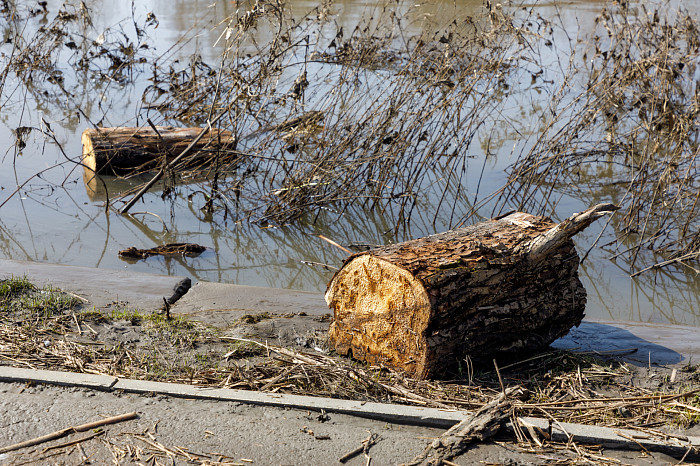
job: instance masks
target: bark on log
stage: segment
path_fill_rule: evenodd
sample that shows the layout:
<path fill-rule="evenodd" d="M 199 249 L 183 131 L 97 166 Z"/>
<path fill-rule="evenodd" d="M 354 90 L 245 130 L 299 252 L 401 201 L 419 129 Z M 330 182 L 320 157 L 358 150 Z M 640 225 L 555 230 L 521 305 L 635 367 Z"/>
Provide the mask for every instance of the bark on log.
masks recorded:
<path fill-rule="evenodd" d="M 162 162 L 164 154 L 167 161 L 174 158 L 184 150 L 200 132 L 202 128 L 177 128 L 160 126 L 157 133 L 153 128 L 114 127 L 110 128 L 87 129 L 82 133 L 83 155 L 83 163 L 96 173 L 119 173 L 137 168 L 152 169 Z M 188 158 L 189 163 L 199 162 L 211 158 L 214 151 L 234 147 L 235 139 L 230 131 L 213 128 L 196 144 Z"/>
<path fill-rule="evenodd" d="M 584 315 L 586 294 L 577 274 L 579 258 L 570 238 L 601 216 L 618 208 L 611 204 L 601 204 L 573 216 L 558 225 L 547 218 L 518 213 L 435 235 L 398 244 L 386 246 L 350 256 L 328 285 L 326 301 L 335 313 L 329 331 L 330 341 L 338 353 L 400 369 L 417 378 L 441 377 L 454 370 L 468 358 L 477 363 L 490 360 L 494 355 L 529 351 L 546 346 L 580 323 Z"/>

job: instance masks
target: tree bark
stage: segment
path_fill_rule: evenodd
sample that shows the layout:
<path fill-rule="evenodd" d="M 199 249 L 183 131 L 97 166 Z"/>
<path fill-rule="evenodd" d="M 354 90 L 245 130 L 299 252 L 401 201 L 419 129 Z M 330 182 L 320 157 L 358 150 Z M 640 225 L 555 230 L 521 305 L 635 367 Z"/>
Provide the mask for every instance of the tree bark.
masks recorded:
<path fill-rule="evenodd" d="M 433 378 L 451 374 L 466 364 L 465 358 L 476 364 L 503 353 L 521 353 L 546 346 L 580 323 L 584 315 L 586 294 L 577 274 L 579 258 L 570 238 L 603 214 L 618 209 L 613 204 L 601 204 L 571 217 L 558 225 L 547 218 L 519 213 L 403 243 L 386 246 L 350 256 L 330 282 L 326 294 L 326 301 L 335 313 L 329 332 L 330 340 L 336 351 L 371 363 L 384 364 L 404 371 L 415 378 Z"/>
<path fill-rule="evenodd" d="M 200 132 L 202 128 L 178 128 L 161 126 L 156 128 L 157 132 L 152 128 L 115 127 L 109 128 L 87 129 L 82 133 L 83 155 L 83 164 L 96 173 L 119 173 L 136 169 L 155 169 L 166 157 L 165 163 L 179 155 Z M 235 147 L 235 139 L 230 131 L 213 128 L 196 144 L 186 161 L 190 164 L 211 159 L 215 151 Z"/>

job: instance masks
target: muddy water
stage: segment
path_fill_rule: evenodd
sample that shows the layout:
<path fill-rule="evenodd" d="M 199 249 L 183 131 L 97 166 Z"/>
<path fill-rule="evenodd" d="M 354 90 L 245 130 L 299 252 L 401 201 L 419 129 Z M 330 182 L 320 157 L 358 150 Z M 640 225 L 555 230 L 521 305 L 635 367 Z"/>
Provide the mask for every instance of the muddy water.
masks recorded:
<path fill-rule="evenodd" d="M 323 291 L 332 272 L 303 264 L 301 260 L 339 266 L 345 254 L 317 238 L 320 233 L 343 244 L 399 241 L 447 229 L 454 221 L 449 212 L 438 212 L 434 226 L 434 198 L 429 193 L 421 203 L 410 231 L 394 232 L 395 217 L 391 211 L 338 216 L 330 213 L 285 227 L 263 228 L 253 225 L 211 223 L 184 192 L 173 200 L 163 201 L 157 191 L 149 195 L 133 209 L 130 217 L 103 210 L 104 195 L 84 186 L 82 172 L 70 163 L 46 134 L 49 127 L 68 158 L 81 154 L 80 133 L 86 128 L 85 115 L 108 126 L 136 125 L 142 92 L 147 83 L 145 75 L 134 82 L 83 82 L 82 92 L 69 95 L 43 94 L 38 83 L 25 87 L 8 79 L 2 92 L 0 120 L 0 203 L 7 201 L 0 209 L 0 256 L 5 258 L 189 276 L 198 280 L 319 291 Z M 611 252 L 596 247 L 581 268 L 581 277 L 589 293 L 588 316 L 602 319 L 700 325 L 700 280 L 693 270 L 682 268 L 671 268 L 629 279 L 629 265 L 609 260 Z M 215 44 L 221 32 L 217 25 L 237 10 L 236 2 L 215 2 L 155 0 L 132 6 L 125 2 L 85 1 L 91 10 L 92 24 L 85 25 L 84 35 L 97 40 L 107 26 L 134 37 L 132 15 L 140 22 L 152 11 L 159 21 L 158 28 L 148 30 L 146 55 L 184 57 L 196 52 L 214 64 L 221 51 Z M 473 162 L 464 181 L 468 193 L 484 195 L 500 187 L 505 180 L 504 170 L 511 162 L 513 141 L 506 138 L 498 148 L 493 147 L 482 177 L 484 141 L 474 145 Z M 416 32 L 430 22 L 448 23 L 455 13 L 479 12 L 482 2 L 464 1 L 405 5 L 408 28 Z M 583 1 L 557 4 L 544 3 L 536 6 L 543 17 L 558 16 L 572 35 L 589 28 L 605 2 Z M 121 261 L 116 252 L 131 246 L 146 247 L 173 241 L 197 242 L 210 248 L 198 258 L 152 258 L 134 263 Z M 376 5 L 373 1 L 348 1 L 335 3 L 342 22 L 350 28 Z M 523 128 L 535 119 L 542 98 L 534 91 L 508 112 L 524 120 Z M 22 31 L 28 35 L 54 18 L 61 2 L 49 1 L 47 13 L 35 16 Z M 556 214 L 561 218 L 587 207 L 577 198 L 564 196 L 558 202 Z M 576 238 L 580 251 L 586 251 L 602 229 L 602 222 Z M 12 130 L 21 126 L 34 127 L 21 151 L 17 148 Z M 118 192 L 136 181 L 106 179 L 110 192 Z M 314 6 L 313 2 L 296 1 L 291 4 L 299 14 Z M 13 51 L 6 43 L 0 63 Z M 23 185 L 17 195 L 12 195 L 18 185 Z"/>

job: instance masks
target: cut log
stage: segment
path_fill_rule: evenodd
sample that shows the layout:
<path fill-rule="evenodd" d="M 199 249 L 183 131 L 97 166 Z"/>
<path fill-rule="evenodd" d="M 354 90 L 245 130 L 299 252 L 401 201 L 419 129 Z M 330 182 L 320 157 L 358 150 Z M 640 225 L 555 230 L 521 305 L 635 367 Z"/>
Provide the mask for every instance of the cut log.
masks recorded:
<path fill-rule="evenodd" d="M 585 311 L 586 293 L 577 273 L 579 258 L 570 238 L 601 216 L 618 208 L 611 204 L 601 204 L 571 217 L 558 225 L 547 218 L 518 213 L 419 239 L 378 248 L 350 256 L 329 283 L 325 298 L 335 315 L 329 331 L 331 343 L 338 353 L 371 363 L 382 364 L 401 370 L 416 378 L 434 378 L 449 374 L 470 359 L 472 363 L 490 361 L 493 356 L 505 353 L 522 353 L 546 346 L 581 322 Z"/>
<path fill-rule="evenodd" d="M 138 128 L 128 127 L 119 127 L 87 129 L 82 133 L 83 155 L 83 163 L 96 173 L 120 173 L 137 169 L 152 169 L 163 163 L 163 155 L 166 162 L 178 156 L 195 138 L 200 132 L 202 128 L 177 128 L 166 126 L 156 126 L 157 132 L 151 127 Z M 235 139 L 230 131 L 213 128 L 205 134 L 193 149 L 187 159 L 188 164 L 198 163 L 212 158 L 212 154 L 217 150 L 234 149 Z"/>

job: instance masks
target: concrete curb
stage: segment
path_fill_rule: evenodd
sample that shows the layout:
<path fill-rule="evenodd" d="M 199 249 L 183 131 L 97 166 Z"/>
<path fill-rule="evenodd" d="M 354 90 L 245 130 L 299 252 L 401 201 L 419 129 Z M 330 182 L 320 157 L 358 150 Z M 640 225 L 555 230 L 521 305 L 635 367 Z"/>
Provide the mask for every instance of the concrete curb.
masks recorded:
<path fill-rule="evenodd" d="M 98 375 L 18 368 L 0 365 L 0 382 L 33 382 L 53 385 L 81 387 L 108 392 L 114 391 L 141 394 L 159 394 L 182 398 L 232 402 L 256 405 L 344 414 L 399 424 L 405 424 L 446 429 L 461 421 L 471 413 L 467 411 L 450 410 L 316 397 L 297 395 L 268 393 L 234 389 L 196 387 L 189 385 L 118 378 Z M 599 445 L 608 449 L 646 450 L 666 453 L 675 456 L 683 456 L 690 448 L 700 449 L 700 437 L 666 436 L 657 436 L 633 430 L 554 422 L 542 418 L 521 417 L 519 430 L 534 432 L 541 439 L 549 437 L 554 441 L 567 443 L 570 439 L 579 443 Z M 514 426 L 509 422 L 506 426 L 507 431 L 514 431 Z"/>
<path fill-rule="evenodd" d="M 75 373 L 47 370 L 41 370 L 18 368 L 4 366 L 0 366 L 0 381 L 7 382 L 26 382 L 43 383 L 52 385 L 80 387 L 104 391 L 111 391 L 119 379 L 115 377 L 101 375 L 81 373 Z"/>
<path fill-rule="evenodd" d="M 264 406 L 330 412 L 368 418 L 392 423 L 441 428 L 448 428 L 465 418 L 469 413 L 465 411 L 446 410 L 408 406 L 287 394 L 280 394 L 233 389 L 197 387 L 189 385 L 128 379 L 117 379 L 112 377 L 0 366 L 0 382 L 33 382 L 54 385 L 83 387 L 107 392 L 116 391 L 141 394 L 159 394 L 183 398 L 233 402 Z"/>

